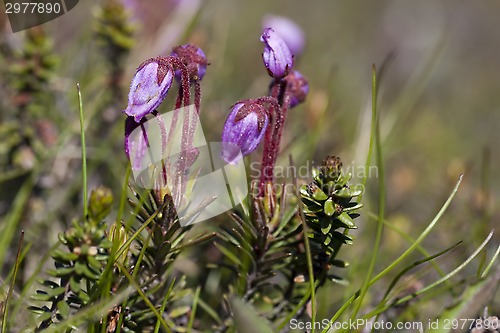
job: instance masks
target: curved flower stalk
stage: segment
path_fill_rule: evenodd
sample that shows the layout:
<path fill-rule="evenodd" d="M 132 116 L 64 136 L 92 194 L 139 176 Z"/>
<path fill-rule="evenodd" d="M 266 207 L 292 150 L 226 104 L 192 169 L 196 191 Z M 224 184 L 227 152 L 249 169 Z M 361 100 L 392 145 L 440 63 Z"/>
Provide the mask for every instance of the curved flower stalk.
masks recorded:
<path fill-rule="evenodd" d="M 185 82 L 180 86 L 184 93 L 189 93 L 191 86 L 194 86 L 194 103 L 197 113 L 200 114 L 201 100 L 201 87 L 200 82 L 203 78 L 206 72 L 209 63 L 203 50 L 195 45 L 191 44 L 184 44 L 173 48 L 171 55 L 174 59 L 178 59 L 186 67 L 189 80 L 189 85 Z M 187 140 L 183 151 L 191 150 L 192 141 L 196 128 L 197 122 L 194 116 L 189 125 L 188 120 L 185 118 L 184 129 L 188 131 Z M 179 70 L 175 70 L 175 78 L 182 83 L 182 74 Z M 183 156 L 182 159 L 187 159 L 189 156 Z M 172 126 L 175 126 L 175 121 L 172 121 Z M 176 110 L 178 108 L 176 102 Z M 184 106 L 188 106 L 185 103 Z"/>
<path fill-rule="evenodd" d="M 189 107 L 191 100 L 191 84 L 195 87 L 195 106 L 198 113 L 201 101 L 201 88 L 199 83 L 205 74 L 208 62 L 203 51 L 194 45 L 187 44 L 176 47 L 170 56 L 165 57 L 161 56 L 148 59 L 139 66 L 131 82 L 127 107 L 123 112 L 128 115 L 125 128 L 125 151 L 130 160 L 133 152 L 133 170 L 142 170 L 148 167 L 142 160 L 146 155 L 149 140 L 161 140 L 163 155 L 168 154 L 168 146 L 177 127 L 180 107 Z M 161 167 L 163 175 L 156 173 L 160 178 L 160 182 L 153 182 L 161 187 L 167 186 L 167 174 L 172 174 L 173 167 L 180 176 L 179 184 L 185 187 L 185 178 L 192 163 L 196 158 L 197 154 L 192 144 L 197 124 L 197 118 L 193 116 L 191 120 L 188 115 L 183 118 L 182 129 L 181 152 L 177 162 L 172 165 L 168 158 L 163 160 Z M 169 130 L 157 111 L 158 107 L 162 104 L 171 88 L 174 76 L 180 84 Z M 157 119 L 161 132 L 161 138 L 149 138 L 144 124 L 149 114 L 153 115 Z M 139 126 L 141 126 L 142 135 L 130 135 Z M 186 188 L 181 188 L 180 193 L 184 192 Z"/>
<path fill-rule="evenodd" d="M 304 102 L 309 91 L 308 80 L 294 68 L 293 57 L 286 44 L 272 29 L 265 29 L 261 39 L 264 43 L 263 63 L 272 79 L 268 96 L 260 98 L 267 103 L 264 107 L 253 100 L 240 101 L 233 106 L 226 121 L 222 135 L 223 142 L 235 144 L 243 154 L 238 155 L 230 151 L 222 156 L 230 163 L 254 151 L 260 140 L 264 142 L 260 179 L 254 187 L 242 213 L 232 213 L 233 224 L 222 226 L 220 248 L 223 253 L 232 253 L 229 260 L 219 264 L 236 272 L 235 280 L 228 283 L 235 288 L 227 292 L 237 294 L 250 303 L 265 304 L 274 311 L 263 311 L 262 316 L 273 322 L 296 310 L 296 306 L 302 301 L 308 288 L 305 283 L 309 278 L 308 255 L 312 256 L 314 280 L 318 281 L 317 288 L 323 285 L 328 279 L 339 280 L 333 267 L 347 267 L 345 262 L 335 259 L 342 244 L 352 244 L 352 239 L 341 231 L 357 227 L 352 223 L 361 205 L 351 200 L 362 193 L 359 188 L 349 186 L 350 175 L 342 172 L 340 159 L 333 157 L 327 157 L 322 167 L 314 171 L 313 182 L 300 190 L 301 200 L 305 206 L 304 211 L 308 231 L 305 235 L 302 222 L 298 217 L 296 206 L 285 207 L 285 196 L 276 194 L 274 168 L 279 151 L 281 139 L 288 111 Z M 224 324 L 217 332 L 226 332 L 232 324 Z M 306 253 L 305 239 L 309 239 L 311 251 Z M 304 304 L 296 315 L 300 316 L 307 308 Z"/>
<path fill-rule="evenodd" d="M 224 160 L 228 163 L 235 163 L 239 159 L 255 150 L 262 139 L 264 144 L 258 192 L 257 197 L 266 198 L 270 216 L 274 215 L 276 197 L 273 191 L 274 175 L 274 167 L 279 151 L 281 139 L 288 109 L 295 107 L 304 101 L 309 91 L 308 83 L 304 76 L 294 69 L 294 58 L 285 41 L 270 27 L 264 29 L 260 39 L 264 44 L 264 49 L 262 55 L 264 64 L 269 74 L 273 79 L 270 87 L 269 96 L 237 103 L 233 106 L 224 126 L 222 134 L 222 140 L 226 145 L 223 154 Z M 262 103 L 267 103 L 266 107 Z"/>
<path fill-rule="evenodd" d="M 272 29 L 265 29 L 261 39 L 267 42 L 263 53 L 270 52 L 272 59 L 279 59 L 274 62 L 266 62 L 266 57 L 264 57 L 264 64 L 273 79 L 271 84 L 269 93 L 271 97 L 277 99 L 279 106 L 274 114 L 272 126 L 268 127 L 265 137 L 260 177 L 259 196 L 265 198 L 270 210 L 271 217 L 274 213 L 274 204 L 276 201 L 276 196 L 273 190 L 274 178 L 274 169 L 279 151 L 285 121 L 287 116 L 288 110 L 305 101 L 306 96 L 309 91 L 308 81 L 297 71 L 292 69 L 293 62 L 288 55 L 290 52 L 286 44 L 279 35 L 275 34 Z M 283 71 L 284 77 L 279 76 Z"/>

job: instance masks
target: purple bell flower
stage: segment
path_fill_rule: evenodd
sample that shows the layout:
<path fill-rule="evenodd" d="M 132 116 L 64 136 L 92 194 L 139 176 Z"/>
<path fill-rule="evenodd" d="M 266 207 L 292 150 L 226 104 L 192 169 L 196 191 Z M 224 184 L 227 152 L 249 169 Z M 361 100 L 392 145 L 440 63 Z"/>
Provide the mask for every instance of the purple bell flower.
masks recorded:
<path fill-rule="evenodd" d="M 307 81 L 297 70 L 292 70 L 289 75 L 284 78 L 287 83 L 287 89 L 290 93 L 290 103 L 289 107 L 292 108 L 304 101 L 309 91 L 309 86 Z"/>
<path fill-rule="evenodd" d="M 235 104 L 232 109 L 225 123 L 222 135 L 222 157 L 228 164 L 235 164 L 243 157 L 254 151 L 263 137 L 269 121 L 266 109 L 259 103 L 254 100 L 246 100 Z"/>
<path fill-rule="evenodd" d="M 280 16 L 268 15 L 263 18 L 263 27 L 264 29 L 268 27 L 272 28 L 285 42 L 293 55 L 297 56 L 301 54 L 303 50 L 305 42 L 305 38 L 303 30 L 293 21 L 288 18 Z"/>
<path fill-rule="evenodd" d="M 265 66 L 268 71 L 269 75 L 275 78 L 282 78 L 287 75 L 293 66 L 293 57 L 286 43 L 272 28 L 265 28 L 261 37 L 261 41 L 265 43 L 264 51 L 262 55 Z"/>
<path fill-rule="evenodd" d="M 148 59 L 138 67 L 137 71 L 132 80 L 128 97 L 128 104 L 127 109 L 123 111 L 129 116 L 133 116 L 136 122 L 140 122 L 144 116 L 153 112 L 162 102 L 165 98 L 171 86 L 173 78 L 173 73 L 172 66 L 162 57 Z"/>
<path fill-rule="evenodd" d="M 208 62 L 205 54 L 202 49 L 192 44 L 184 44 L 186 45 L 181 45 L 174 48 L 171 55 L 178 58 L 187 66 L 191 82 L 192 81 L 198 81 L 202 79 L 206 72 L 207 67 L 209 63 Z M 181 79 L 181 71 L 176 69 L 175 74 L 175 78 L 180 81 Z"/>

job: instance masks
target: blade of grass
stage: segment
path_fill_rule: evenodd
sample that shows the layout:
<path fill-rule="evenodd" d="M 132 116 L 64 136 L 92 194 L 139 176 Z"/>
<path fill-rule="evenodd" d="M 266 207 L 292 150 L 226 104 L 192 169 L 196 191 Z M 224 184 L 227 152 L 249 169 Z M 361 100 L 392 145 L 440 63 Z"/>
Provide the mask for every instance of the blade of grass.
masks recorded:
<path fill-rule="evenodd" d="M 445 276 L 441 278 L 427 286 L 412 294 L 405 297 L 400 298 L 395 302 L 387 305 L 387 304 L 363 316 L 364 320 L 370 318 L 379 313 L 384 311 L 390 307 L 398 305 L 406 302 L 420 295 L 425 293 L 449 279 L 455 275 L 468 265 L 482 250 L 488 243 L 491 239 L 493 235 L 494 231 L 491 231 L 483 242 L 467 259 L 456 268 Z"/>
<path fill-rule="evenodd" d="M 162 210 L 164 206 L 161 206 L 142 224 L 130 238 L 128 238 L 126 242 L 120 247 L 114 255 L 114 261 L 116 264 L 116 261 L 126 249 L 130 247 L 131 244 L 138 236 L 154 219 Z"/>
<path fill-rule="evenodd" d="M 130 174 L 131 174 L 131 166 L 129 163 L 127 168 L 125 176 L 121 193 L 120 199 L 119 210 L 118 208 L 116 223 L 119 223 L 115 226 L 118 228 L 121 222 L 124 210 L 125 210 L 125 205 L 128 197 L 127 192 Z"/>
<path fill-rule="evenodd" d="M 18 192 L 10 210 L 10 214 L 2 221 L 3 227 L 0 233 L 0 271 L 1 273 L 4 261 L 7 256 L 8 248 L 16 231 L 17 227 L 20 222 L 25 207 L 31 195 L 34 184 L 34 178 L 33 173 L 23 184 Z"/>
<path fill-rule="evenodd" d="M 372 64 L 372 121 L 375 121 L 375 140 L 377 159 L 377 163 L 379 178 L 379 199 L 378 214 L 376 235 L 368 270 L 367 272 L 361 288 L 361 293 L 355 308 L 351 316 L 351 320 L 355 319 L 361 307 L 369 286 L 370 280 L 374 270 L 382 238 L 384 223 L 383 223 L 385 212 L 385 185 L 384 168 L 381 144 L 379 124 L 379 116 L 377 112 L 377 74 L 375 64 Z"/>
<path fill-rule="evenodd" d="M 174 277 L 165 296 L 161 306 L 160 309 L 160 314 L 164 313 L 166 307 L 170 294 L 173 289 L 174 285 L 176 281 L 175 277 Z M 159 320 L 157 320 L 154 331 L 153 333 L 158 333 L 160 328 L 161 324 Z"/>
<path fill-rule="evenodd" d="M 2 332 L 7 332 L 8 327 L 7 324 L 9 302 L 12 296 L 13 291 L 21 258 L 20 259 L 23 244 L 24 240 L 24 230 L 22 230 L 21 233 L 18 248 L 15 265 L 14 272 L 13 274 L 11 283 L 7 297 L 4 304 L 4 312 L 2 318 Z"/>
<path fill-rule="evenodd" d="M 24 285 L 20 295 L 20 299 L 22 300 L 26 299 L 26 294 L 29 292 L 32 285 L 37 279 L 39 276 L 39 274 L 46 263 L 51 257 L 51 253 L 61 245 L 61 243 L 57 242 L 49 249 L 39 261 L 32 274 L 29 278 Z M 18 302 L 11 313 L 15 317 L 18 313 L 23 302 Z"/>
<path fill-rule="evenodd" d="M 218 325 L 222 325 L 222 321 L 217 312 L 213 309 L 205 302 L 200 298 L 198 301 L 199 306 L 213 319 L 217 322 Z"/>
<path fill-rule="evenodd" d="M 410 236 L 396 226 L 385 219 L 383 220 L 385 227 L 386 227 L 394 231 L 409 242 L 411 244 L 415 242 L 415 240 Z M 441 276 L 445 275 L 444 271 L 441 268 L 436 262 L 432 261 L 431 262 L 437 273 Z M 425 248 L 418 244 L 417 249 L 420 253 L 426 257 L 429 257 L 430 255 L 425 249 Z M 375 213 L 370 212 L 366 212 L 365 214 L 369 217 L 377 221 L 378 217 Z M 450 284 L 450 290 L 452 289 Z"/>
<path fill-rule="evenodd" d="M 43 333 L 56 333 L 67 332 L 69 327 L 77 327 L 87 320 L 91 318 L 101 318 L 106 315 L 107 312 L 117 304 L 120 303 L 129 296 L 133 292 L 133 288 L 129 287 L 120 292 L 116 294 L 112 297 L 101 300 L 91 306 L 86 307 L 81 309 L 63 321 L 57 323 L 50 326 L 43 331 Z"/>
<path fill-rule="evenodd" d="M 481 279 L 484 279 L 489 272 L 493 266 L 494 263 L 498 257 L 500 253 L 500 246 L 498 246 L 496 251 L 491 260 L 481 275 Z"/>
<path fill-rule="evenodd" d="M 460 332 L 463 330 L 454 330 L 450 332 L 450 330 L 443 327 L 443 323 L 448 322 L 459 322 L 463 318 L 477 318 L 476 316 L 487 303 L 494 298 L 500 282 L 500 271 L 496 271 L 498 272 L 486 279 L 482 279 L 466 286 L 459 302 L 439 313 L 438 319 L 437 323 L 441 323 L 440 327 L 430 329 L 428 332 L 438 333 L 445 333 Z"/>
<path fill-rule="evenodd" d="M 384 295 L 379 305 L 381 304 L 385 304 L 387 302 L 389 295 L 391 291 L 397 283 L 407 272 L 416 267 L 427 262 L 431 261 L 436 258 L 446 253 L 456 247 L 462 243 L 462 241 L 460 241 L 455 244 L 451 246 L 446 249 L 435 254 L 422 259 L 416 261 L 406 267 L 399 273 L 396 276 L 392 281 Z"/>
<path fill-rule="evenodd" d="M 365 164 L 365 171 L 369 169 L 371 163 L 374 145 L 376 140 L 377 114 L 376 110 L 377 90 L 377 86 L 375 69 L 373 64 L 372 71 L 372 108 L 371 127 L 370 134 L 369 147 L 367 156 Z M 368 177 L 368 173 L 366 171 L 361 179 L 361 183 L 363 190 L 366 186 Z M 362 194 L 358 197 L 357 202 L 360 203 L 363 197 L 364 193 L 360 193 Z"/>
<path fill-rule="evenodd" d="M 279 325 L 277 329 L 279 331 L 280 331 L 284 328 L 286 324 L 290 322 L 291 320 L 296 314 L 307 302 L 308 301 L 311 294 L 311 289 L 307 289 L 307 291 L 301 300 L 294 308 L 283 320 Z"/>
<path fill-rule="evenodd" d="M 299 202 L 298 207 L 299 214 L 301 222 L 303 229 L 303 236 L 306 254 L 307 263 L 309 279 L 310 284 L 311 306 L 311 318 L 312 322 L 316 322 L 315 320 L 317 311 L 316 307 L 315 286 L 314 274 L 313 270 L 311 249 L 309 241 L 308 232 L 309 232 L 308 227 L 306 223 L 305 216 L 303 211 L 301 202 Z M 300 198 L 300 194 L 298 188 L 297 178 L 294 174 L 293 181 L 296 198 Z M 291 155 L 289 155 L 289 162 L 292 169 L 294 166 L 293 160 Z M 315 328 L 313 324 L 312 333 L 315 333 Z"/>
<path fill-rule="evenodd" d="M 0 286 L 0 295 L 3 295 L 7 286 L 7 281 L 11 281 L 12 278 L 14 274 L 15 269 L 15 265 L 9 272 L 8 274 L 3 281 L 3 285 Z M 23 245 L 23 249 L 20 255 L 20 262 L 22 262 L 28 253 L 31 248 L 32 244 L 33 243 L 26 243 Z M 24 288 L 24 283 L 23 286 Z"/>
<path fill-rule="evenodd" d="M 391 264 L 369 281 L 369 287 L 375 283 L 390 272 L 413 252 L 432 230 L 450 205 L 458 190 L 463 178 L 462 174 L 459 179 L 451 193 L 448 198 L 439 211 L 433 219 L 415 241 L 412 245 Z M 344 312 L 360 294 L 360 290 L 352 295 L 330 319 L 331 322 L 335 322 Z M 321 332 L 323 333 L 327 333 L 328 328 Z"/>
<path fill-rule="evenodd" d="M 143 292 L 141 287 L 133 278 L 128 272 L 126 268 L 119 262 L 116 262 L 116 266 L 117 265 L 128 280 L 130 284 L 134 287 L 137 292 L 142 298 L 147 305 L 159 321 L 161 325 L 167 332 L 172 333 L 170 326 L 175 328 L 175 324 L 171 321 L 169 326 L 163 317 L 149 299 Z"/>
<path fill-rule="evenodd" d="M 200 291 L 201 290 L 200 286 L 198 286 L 195 292 L 192 308 L 188 324 L 187 328 L 187 332 L 191 332 L 194 323 L 197 307 L 199 299 Z"/>
<path fill-rule="evenodd" d="M 79 82 L 76 84 L 77 88 L 79 105 L 80 128 L 81 136 L 82 170 L 83 196 L 83 205 L 84 217 L 86 218 L 88 214 L 88 207 L 87 200 L 88 202 L 87 185 L 87 169 L 86 154 L 85 131 L 84 124 L 83 105 L 81 91 Z"/>

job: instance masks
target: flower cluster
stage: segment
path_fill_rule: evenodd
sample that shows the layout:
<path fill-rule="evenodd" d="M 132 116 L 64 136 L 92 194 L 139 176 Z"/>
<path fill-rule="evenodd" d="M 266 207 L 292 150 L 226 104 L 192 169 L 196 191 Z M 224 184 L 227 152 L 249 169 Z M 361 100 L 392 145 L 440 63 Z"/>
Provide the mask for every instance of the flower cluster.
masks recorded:
<path fill-rule="evenodd" d="M 222 144 L 223 150 L 221 156 L 227 163 L 234 164 L 256 149 L 260 142 L 264 140 L 264 147 L 259 196 L 263 196 L 265 191 L 274 180 L 273 172 L 279 150 L 284 125 L 288 110 L 304 102 L 309 90 L 308 82 L 303 75 L 294 69 L 295 59 L 287 43 L 294 43 L 293 36 L 289 35 L 285 38 L 271 27 L 265 27 L 259 40 L 264 44 L 262 57 L 266 70 L 272 78 L 268 96 L 238 101 L 231 108 L 222 133 Z M 131 82 L 127 107 L 123 112 L 128 116 L 125 126 L 125 152 L 131 161 L 133 170 L 140 170 L 145 168 L 142 162 L 145 158 L 149 143 L 146 131 L 146 117 L 151 114 L 158 117 L 157 108 L 163 103 L 175 80 L 179 83 L 179 91 L 174 109 L 189 105 L 191 101 L 191 88 L 194 87 L 194 103 L 198 113 L 201 96 L 199 81 L 205 76 L 208 63 L 204 52 L 197 46 L 190 44 L 175 46 L 169 56 L 160 56 L 146 60 L 138 68 Z M 191 144 L 195 125 L 187 123 L 183 125 L 182 151 L 188 152 L 192 150 Z M 161 123 L 163 146 L 167 146 L 169 139 L 166 134 L 166 125 Z M 303 36 L 296 44 L 293 49 L 300 53 L 299 45 L 303 45 Z M 279 31 L 280 23 L 273 22 L 273 26 Z M 142 133 L 136 133 L 139 128 Z M 186 156 L 185 161 L 190 160 Z"/>
<path fill-rule="evenodd" d="M 265 44 L 262 56 L 265 67 L 272 79 L 268 96 L 240 101 L 234 104 L 224 126 L 222 135 L 223 147 L 223 157 L 227 163 L 234 163 L 256 149 L 260 141 L 264 140 L 264 148 L 260 186 L 260 196 L 264 196 L 264 191 L 273 180 L 273 171 L 279 149 L 283 128 L 288 109 L 297 106 L 304 101 L 309 90 L 308 83 L 304 76 L 294 69 L 294 57 L 282 34 L 278 34 L 272 27 L 266 27 L 259 39 Z M 298 36 L 300 40 L 294 40 L 293 36 L 287 35 L 288 43 L 295 43 L 294 48 L 298 53 L 303 42 L 302 36 Z M 278 28 L 284 23 L 273 20 L 273 24 Z"/>
<path fill-rule="evenodd" d="M 125 123 L 125 150 L 127 157 L 133 161 L 132 168 L 137 171 L 142 168 L 142 160 L 146 152 L 148 144 L 148 139 L 144 125 L 147 115 L 158 116 L 157 108 L 162 104 L 172 86 L 175 77 L 180 86 L 175 109 L 191 104 L 190 91 L 191 86 L 195 86 L 195 98 L 194 103 L 198 111 L 201 97 L 199 82 L 203 77 L 206 71 L 208 63 L 204 52 L 197 46 L 190 44 L 175 47 L 170 56 L 160 56 L 148 59 L 139 66 L 131 82 L 127 108 L 123 111 L 128 117 Z M 142 127 L 142 135 L 132 136 L 132 132 L 138 128 Z M 165 136 L 163 142 L 168 141 Z M 132 160 L 131 153 L 135 154 Z M 183 138 L 188 142 L 188 138 Z"/>

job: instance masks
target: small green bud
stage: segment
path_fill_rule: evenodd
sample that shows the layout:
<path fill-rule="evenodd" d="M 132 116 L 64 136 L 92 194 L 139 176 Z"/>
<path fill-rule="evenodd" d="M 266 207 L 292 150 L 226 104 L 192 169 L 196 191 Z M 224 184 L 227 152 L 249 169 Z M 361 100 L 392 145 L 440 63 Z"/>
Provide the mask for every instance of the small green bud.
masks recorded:
<path fill-rule="evenodd" d="M 113 201 L 113 196 L 111 190 L 108 188 L 103 187 L 99 187 L 98 189 L 92 191 L 89 202 L 89 217 L 93 220 L 97 222 L 101 222 L 109 213 L 111 209 Z"/>
<path fill-rule="evenodd" d="M 108 236 L 108 239 L 115 245 L 117 250 L 127 242 L 128 238 L 128 236 L 126 230 L 123 225 L 120 224 L 117 228 L 118 223 L 113 223 L 110 228 Z M 127 257 L 128 251 L 128 247 L 117 259 L 120 263 L 124 264 Z"/>

